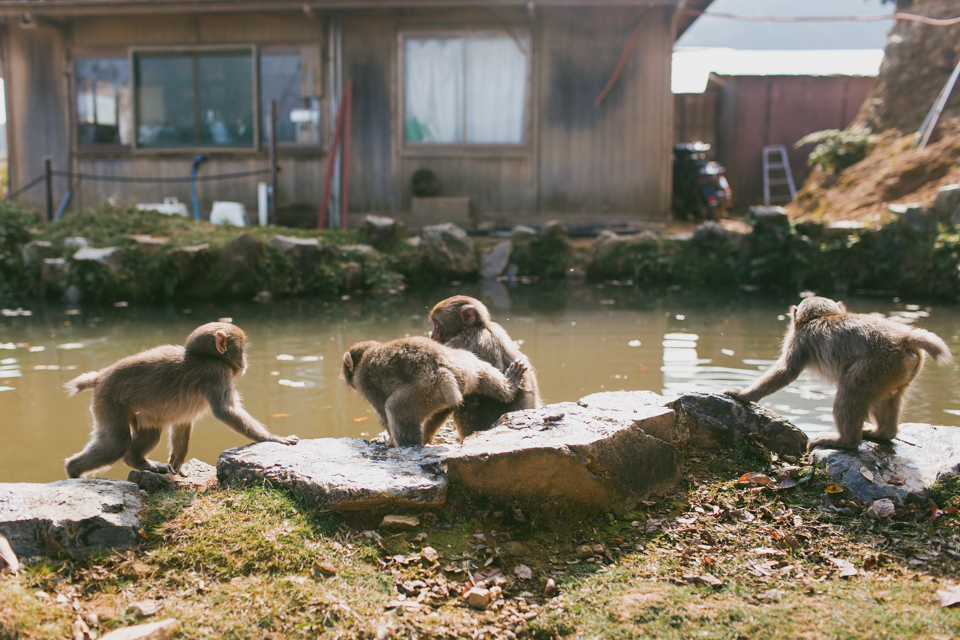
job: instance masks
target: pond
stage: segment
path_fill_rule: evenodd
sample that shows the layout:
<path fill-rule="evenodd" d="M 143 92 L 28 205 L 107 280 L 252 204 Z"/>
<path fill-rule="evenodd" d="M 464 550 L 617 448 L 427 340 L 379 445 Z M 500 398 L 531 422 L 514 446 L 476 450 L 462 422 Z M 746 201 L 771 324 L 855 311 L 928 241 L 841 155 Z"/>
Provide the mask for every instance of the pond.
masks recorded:
<path fill-rule="evenodd" d="M 747 384 L 777 357 L 789 306 L 802 300 L 796 292 L 778 294 L 695 288 L 651 289 L 633 286 L 520 284 L 508 286 L 495 282 L 341 299 L 293 299 L 266 304 L 194 302 L 176 306 L 109 306 L 53 304 L 30 307 L 31 314 L 0 317 L 0 482 L 45 482 L 64 478 L 63 459 L 83 448 L 90 430 L 89 392 L 67 399 L 61 385 L 78 374 L 103 367 L 124 356 L 163 343 L 181 343 L 193 327 L 228 316 L 251 336 L 250 367 L 238 385 L 249 411 L 279 435 L 296 434 L 303 438 L 373 436 L 382 429 L 364 401 L 339 380 L 341 354 L 354 342 L 366 339 L 383 340 L 428 333 L 427 313 L 432 304 L 457 292 L 481 298 L 536 366 L 545 402 L 574 401 L 595 391 L 648 390 L 669 394 L 687 390 L 715 391 Z M 902 421 L 960 426 L 960 389 L 956 367 L 939 368 L 931 361 L 914 387 Z M 937 332 L 958 356 L 960 307 L 887 297 L 838 296 L 857 312 L 880 312 Z M 812 434 L 832 430 L 832 388 L 806 376 L 762 402 Z M 197 423 L 189 454 L 214 465 L 221 450 L 248 442 L 208 415 Z M 129 469 L 120 462 L 103 476 L 125 479 Z M 166 461 L 166 438 L 151 458 Z"/>

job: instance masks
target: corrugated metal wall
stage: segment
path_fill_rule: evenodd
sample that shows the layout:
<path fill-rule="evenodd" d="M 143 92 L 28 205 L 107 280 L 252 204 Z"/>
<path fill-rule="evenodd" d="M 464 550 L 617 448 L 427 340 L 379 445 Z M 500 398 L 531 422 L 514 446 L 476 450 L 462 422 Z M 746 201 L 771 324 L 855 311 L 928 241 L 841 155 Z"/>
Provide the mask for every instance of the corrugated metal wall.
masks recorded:
<path fill-rule="evenodd" d="M 711 157 L 716 154 L 718 138 L 720 94 L 716 91 L 710 91 L 698 94 L 675 94 L 674 99 L 674 135 L 673 139 L 675 143 L 685 143 L 701 141 L 711 145 Z"/>

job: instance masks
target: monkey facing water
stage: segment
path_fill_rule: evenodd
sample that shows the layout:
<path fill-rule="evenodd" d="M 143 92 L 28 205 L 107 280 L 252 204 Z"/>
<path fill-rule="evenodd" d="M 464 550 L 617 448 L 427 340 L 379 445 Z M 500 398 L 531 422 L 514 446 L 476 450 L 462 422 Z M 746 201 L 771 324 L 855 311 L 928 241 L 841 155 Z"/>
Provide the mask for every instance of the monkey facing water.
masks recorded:
<path fill-rule="evenodd" d="M 461 404 L 466 394 L 484 394 L 507 404 L 517 395 L 525 369 L 523 362 L 515 361 L 502 373 L 468 351 L 447 348 L 424 337 L 410 337 L 387 342 L 367 341 L 356 343 L 343 355 L 342 376 L 347 385 L 359 393 L 376 411 L 394 446 L 413 446 L 428 444 L 450 411 Z"/>
<path fill-rule="evenodd" d="M 953 362 L 950 350 L 943 340 L 931 332 L 888 319 L 879 314 L 859 314 L 847 312 L 843 304 L 823 297 L 810 297 L 791 309 L 791 322 L 784 338 L 781 355 L 771 368 L 745 390 L 725 390 L 726 395 L 748 402 L 754 402 L 783 388 L 792 382 L 807 368 L 838 386 L 832 413 L 840 437 L 821 436 L 810 440 L 808 450 L 819 447 L 858 448 L 864 438 L 886 442 L 896 437 L 903 400 L 908 387 L 921 371 L 926 351 L 940 366 Z M 875 429 L 864 430 L 864 423 L 869 417 L 875 422 Z"/>
<path fill-rule="evenodd" d="M 282 437 L 271 434 L 266 427 L 246 412 L 234 387 L 234 379 L 246 371 L 247 336 L 238 326 L 218 322 L 202 325 L 189 335 L 184 345 L 162 345 L 122 359 L 101 370 L 83 374 L 63 385 L 71 396 L 88 389 L 94 389 L 90 409 L 94 419 L 92 438 L 82 451 L 67 459 L 65 466 L 68 477 L 73 478 L 108 467 L 121 460 L 134 469 L 183 474 L 181 468 L 186 458 L 194 422 L 209 408 L 215 417 L 238 433 L 256 442 L 270 441 L 289 445 L 298 442 L 297 436 Z M 171 427 L 169 464 L 153 462 L 145 457 L 158 445 L 163 428 Z"/>
<path fill-rule="evenodd" d="M 462 439 L 475 432 L 489 429 L 504 413 L 539 407 L 541 403 L 536 374 L 528 359 L 520 350 L 501 325 L 495 322 L 487 308 L 480 301 L 470 297 L 457 295 L 444 300 L 435 305 L 429 314 L 433 327 L 430 338 L 448 347 L 467 350 L 500 371 L 505 371 L 511 362 L 520 361 L 526 368 L 518 393 L 512 400 L 505 402 L 486 395 L 467 394 L 462 405 L 452 410 L 454 421 Z M 445 421 L 439 420 L 436 429 Z"/>

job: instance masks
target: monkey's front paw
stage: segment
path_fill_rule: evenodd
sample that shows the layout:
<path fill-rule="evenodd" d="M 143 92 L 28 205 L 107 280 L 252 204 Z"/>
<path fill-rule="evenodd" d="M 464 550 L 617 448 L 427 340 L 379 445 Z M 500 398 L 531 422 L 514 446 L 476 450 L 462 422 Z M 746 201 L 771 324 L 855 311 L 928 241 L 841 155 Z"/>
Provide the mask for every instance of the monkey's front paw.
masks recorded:
<path fill-rule="evenodd" d="M 286 437 L 281 437 L 277 436 L 273 441 L 281 444 L 288 445 L 293 445 L 300 441 L 299 437 L 295 435 L 293 435 Z"/>
<path fill-rule="evenodd" d="M 151 462 L 151 470 L 156 473 L 161 474 L 172 474 L 179 473 L 169 464 L 165 463 L 161 463 Z"/>
<path fill-rule="evenodd" d="M 511 363 L 505 373 L 505 377 L 512 382 L 521 379 L 526 370 L 524 363 L 519 360 L 516 360 Z"/>
<path fill-rule="evenodd" d="M 743 396 L 742 390 L 738 389 L 725 389 L 722 393 L 734 399 L 738 400 L 742 402 L 749 402 Z"/>

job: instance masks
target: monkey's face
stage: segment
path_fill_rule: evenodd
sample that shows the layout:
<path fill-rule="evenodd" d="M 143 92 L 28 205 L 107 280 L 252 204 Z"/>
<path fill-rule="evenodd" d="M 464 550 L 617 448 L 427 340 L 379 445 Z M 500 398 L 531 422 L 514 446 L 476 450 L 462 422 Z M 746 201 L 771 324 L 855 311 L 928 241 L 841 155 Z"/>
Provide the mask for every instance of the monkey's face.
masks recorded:
<path fill-rule="evenodd" d="M 465 329 L 482 323 L 489 316 L 484 305 L 477 300 L 466 296 L 455 296 L 438 303 L 431 311 L 430 316 L 433 326 L 430 336 L 434 341 L 444 344 L 459 334 Z"/>

